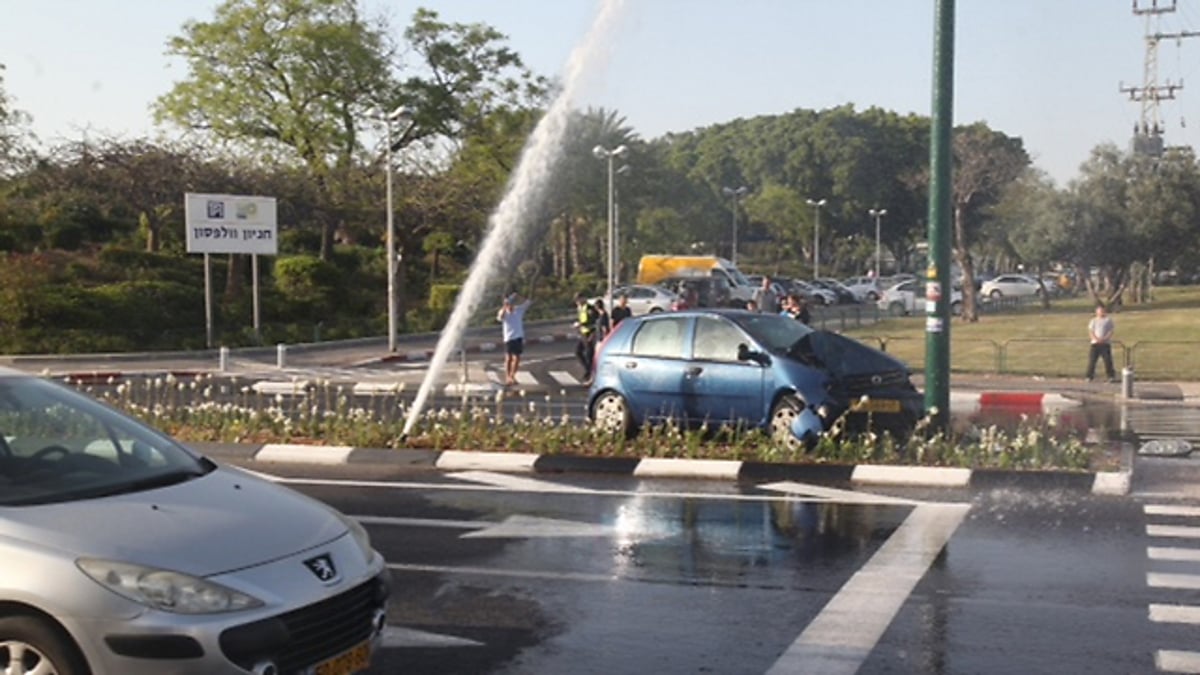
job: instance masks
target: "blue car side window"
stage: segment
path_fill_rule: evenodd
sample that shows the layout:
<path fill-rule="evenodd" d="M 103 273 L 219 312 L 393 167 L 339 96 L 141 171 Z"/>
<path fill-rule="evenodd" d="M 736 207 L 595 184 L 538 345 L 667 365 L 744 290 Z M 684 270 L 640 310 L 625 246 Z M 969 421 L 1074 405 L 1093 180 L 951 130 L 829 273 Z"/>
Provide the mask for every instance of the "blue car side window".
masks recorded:
<path fill-rule="evenodd" d="M 664 318 L 644 322 L 634 337 L 632 345 L 632 351 L 635 355 L 673 358 L 683 358 L 683 340 L 685 324 L 685 319 Z"/>
<path fill-rule="evenodd" d="M 744 335 L 732 325 L 721 319 L 710 317 L 700 317 L 697 322 L 695 334 L 693 341 L 693 359 L 700 360 L 737 362 L 737 344 L 749 342 Z"/>

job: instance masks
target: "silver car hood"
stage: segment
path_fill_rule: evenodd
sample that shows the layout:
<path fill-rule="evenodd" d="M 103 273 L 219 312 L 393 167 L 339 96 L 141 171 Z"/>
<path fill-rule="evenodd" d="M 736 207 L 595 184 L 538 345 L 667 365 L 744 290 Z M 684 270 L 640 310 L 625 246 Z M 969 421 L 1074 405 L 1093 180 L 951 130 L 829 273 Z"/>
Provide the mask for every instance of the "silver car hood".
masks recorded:
<path fill-rule="evenodd" d="M 239 471 L 219 467 L 207 475 L 175 485 L 128 494 L 63 503 L 18 507 L 0 507 L 0 538 L 16 538 L 34 546 L 54 548 L 70 556 L 100 558 L 172 570 L 203 577 L 262 564 L 326 543 L 348 532 L 347 527 L 329 507 L 296 492 Z"/>

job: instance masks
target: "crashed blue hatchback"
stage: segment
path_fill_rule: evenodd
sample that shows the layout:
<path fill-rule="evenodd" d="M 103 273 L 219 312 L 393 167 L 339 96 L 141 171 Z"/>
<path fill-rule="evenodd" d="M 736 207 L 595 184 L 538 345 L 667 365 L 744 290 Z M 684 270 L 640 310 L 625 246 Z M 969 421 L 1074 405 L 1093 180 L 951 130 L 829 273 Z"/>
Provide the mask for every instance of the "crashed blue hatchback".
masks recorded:
<path fill-rule="evenodd" d="M 889 355 L 838 334 L 812 328 L 789 317 L 739 310 L 699 309 L 642 316 L 624 320 L 598 349 L 588 403 L 588 415 L 598 428 L 631 436 L 640 426 L 670 421 L 691 428 L 702 426 L 764 429 L 778 442 L 794 447 L 811 443 L 845 415 L 848 432 L 869 430 L 906 438 L 924 414 L 923 397 L 912 384 L 908 366 Z"/>

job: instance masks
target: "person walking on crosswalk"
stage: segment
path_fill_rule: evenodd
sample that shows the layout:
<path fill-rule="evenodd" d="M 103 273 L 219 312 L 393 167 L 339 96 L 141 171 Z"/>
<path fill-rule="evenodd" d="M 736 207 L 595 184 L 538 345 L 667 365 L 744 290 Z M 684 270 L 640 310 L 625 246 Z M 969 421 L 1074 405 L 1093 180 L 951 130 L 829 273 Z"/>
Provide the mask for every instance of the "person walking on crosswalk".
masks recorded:
<path fill-rule="evenodd" d="M 575 298 L 577 313 L 577 319 L 574 325 L 578 331 L 578 339 L 575 353 L 583 368 L 582 384 L 590 384 L 591 382 L 596 343 L 598 325 L 598 313 L 583 293 L 578 293 Z"/>
<path fill-rule="evenodd" d="M 524 330 L 523 323 L 525 313 L 531 304 L 531 300 L 526 299 L 522 303 L 520 296 L 516 293 L 512 293 L 505 297 L 502 308 L 498 311 L 497 320 L 502 323 L 502 335 L 505 347 L 505 358 L 506 386 L 516 384 L 516 376 L 519 369 L 523 347 Z"/>

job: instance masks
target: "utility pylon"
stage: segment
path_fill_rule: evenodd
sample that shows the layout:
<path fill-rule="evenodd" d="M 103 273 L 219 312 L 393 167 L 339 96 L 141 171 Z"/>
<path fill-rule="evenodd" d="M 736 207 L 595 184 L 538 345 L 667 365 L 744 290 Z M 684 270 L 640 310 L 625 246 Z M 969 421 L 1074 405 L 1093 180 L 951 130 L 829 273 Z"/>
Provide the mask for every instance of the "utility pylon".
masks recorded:
<path fill-rule="evenodd" d="M 1172 33 L 1165 33 L 1158 30 L 1158 22 L 1161 15 L 1176 12 L 1178 0 L 1171 0 L 1170 5 L 1166 5 L 1166 0 L 1160 5 L 1159 0 L 1150 0 L 1148 6 L 1132 0 L 1133 15 L 1146 17 L 1146 47 L 1143 72 L 1143 84 L 1139 86 L 1119 85 L 1119 91 L 1129 94 L 1130 100 L 1141 102 L 1141 115 L 1139 124 L 1134 129 L 1133 147 L 1134 153 L 1159 157 L 1164 150 L 1163 132 L 1159 107 L 1160 100 L 1174 100 L 1176 91 L 1183 88 L 1183 82 L 1173 83 L 1169 79 L 1161 85 L 1158 81 L 1158 44 L 1165 39 L 1174 39 L 1180 41 L 1185 38 L 1200 36 L 1200 31 L 1183 31 Z"/>

